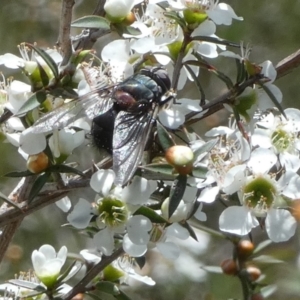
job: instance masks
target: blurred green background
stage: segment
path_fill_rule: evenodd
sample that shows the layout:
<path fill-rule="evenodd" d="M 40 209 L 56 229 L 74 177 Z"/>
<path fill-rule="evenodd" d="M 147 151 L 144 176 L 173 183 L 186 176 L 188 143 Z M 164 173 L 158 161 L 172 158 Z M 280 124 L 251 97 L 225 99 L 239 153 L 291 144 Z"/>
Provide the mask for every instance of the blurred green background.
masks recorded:
<path fill-rule="evenodd" d="M 184 251 L 179 261 L 173 264 L 162 260 L 159 255 L 150 254 L 148 270 L 158 283 L 154 288 L 141 285 L 126 290 L 132 299 L 179 300 L 203 299 L 208 300 L 241 299 L 241 290 L 238 280 L 234 277 L 222 275 L 208 274 L 206 278 L 203 272 L 199 267 L 203 265 L 219 265 L 222 260 L 230 257 L 232 248 L 230 243 L 222 240 L 210 239 L 205 235 L 199 233 L 200 244 L 196 247 L 192 242 L 186 242 L 182 244 Z M 219 26 L 216 34 L 223 38 L 252 45 L 253 49 L 251 58 L 253 62 L 260 63 L 266 60 L 271 60 L 275 65 L 284 58 L 300 48 L 300 1 L 290 0 L 229 0 L 225 2 L 230 4 L 238 16 L 244 16 L 244 22 L 234 21 L 232 26 Z M 0 55 L 9 52 L 18 55 L 17 45 L 22 42 L 36 43 L 41 47 L 51 47 L 55 45 L 57 38 L 60 18 L 61 0 L 1 0 L 0 21 Z M 26 218 L 14 238 L 5 260 L 0 267 L 0 276 L 2 280 L 13 278 L 15 273 L 28 270 L 31 266 L 30 253 L 45 243 L 53 244 L 57 249 L 63 245 L 67 245 L 71 251 L 75 252 L 84 247 L 92 247 L 91 241 L 83 237 L 79 239 L 77 234 L 72 234 L 72 230 L 60 226 L 66 222 L 66 215 L 59 210 L 54 204 Z M 299 239 L 298 232 L 290 242 L 270 246 L 265 253 L 284 260 L 286 264 L 276 264 L 260 265 L 261 269 L 266 276 L 264 282 L 278 283 L 278 291 L 268 299 L 280 300 L 287 299 L 300 299 L 300 287 L 298 283 L 300 279 L 299 264 Z M 300 68 L 275 83 L 282 91 L 284 96 L 283 107 L 299 107 L 299 100 L 300 87 L 299 82 Z M 17 153 L 17 149 L 10 145 L 1 143 L 0 148 L 0 176 L 12 170 L 25 170 L 25 162 Z M 76 2 L 74 19 L 92 13 L 95 6 L 96 0 L 82 0 Z M 206 85 L 208 95 L 215 96 L 221 93 L 223 87 L 203 71 L 202 78 Z M 85 148 L 75 150 L 74 157 L 80 161 L 98 159 L 100 154 L 94 153 L 90 155 L 90 148 L 87 156 Z M 7 180 L 2 177 L 0 181 L 0 191 L 8 195 L 17 180 Z M 209 206 L 204 206 L 209 218 L 208 225 L 216 228 L 219 211 L 212 211 Z M 19 79 L 19 75 L 1 67 L 4 73 Z M 228 67 L 222 71 L 230 75 L 234 75 L 234 68 Z M 87 197 L 83 191 L 78 193 L 72 198 L 75 202 L 79 195 Z M 257 240 L 266 238 L 260 234 L 256 234 Z M 213 118 L 210 125 L 214 125 L 217 120 Z"/>

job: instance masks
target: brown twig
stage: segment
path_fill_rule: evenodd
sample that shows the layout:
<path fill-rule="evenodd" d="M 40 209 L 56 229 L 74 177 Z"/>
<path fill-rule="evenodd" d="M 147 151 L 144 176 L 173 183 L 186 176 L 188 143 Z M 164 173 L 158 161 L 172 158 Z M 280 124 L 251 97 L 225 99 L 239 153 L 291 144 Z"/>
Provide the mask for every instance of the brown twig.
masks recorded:
<path fill-rule="evenodd" d="M 70 58 L 72 54 L 71 32 L 72 10 L 75 3 L 75 1 L 73 0 L 63 0 L 62 5 L 61 15 L 60 22 L 59 35 L 57 43 L 57 46 L 60 48 L 63 55 L 63 59 L 62 66 L 66 65 Z"/>
<path fill-rule="evenodd" d="M 123 247 L 122 246 L 114 252 L 111 256 L 105 257 L 88 272 L 80 282 L 73 287 L 70 292 L 66 294 L 63 298 L 65 300 L 69 300 L 73 298 L 75 296 L 80 293 L 84 293 L 87 289 L 88 284 L 107 266 L 119 257 L 124 253 Z"/>
<path fill-rule="evenodd" d="M 18 210 L 18 218 L 9 224 L 5 226 L 2 233 L 0 237 L 0 262 L 1 262 L 14 235 L 16 231 L 20 225 L 24 217 L 20 212 L 21 211 L 15 208 L 13 209 Z M 22 203 L 26 204 L 25 198 L 26 200 L 30 191 L 30 187 L 31 187 L 35 179 L 35 175 L 30 177 L 24 178 L 20 180 L 20 181 L 16 187 L 9 196 L 10 200 L 14 201 L 17 203 Z M 6 204 L 5 202 L 4 207 Z"/>
<path fill-rule="evenodd" d="M 190 119 L 199 113 L 192 112 L 186 115 L 186 120 L 187 124 L 192 124 L 206 117 L 211 115 L 216 112 L 224 108 L 224 104 L 230 102 L 232 98 L 239 94 L 243 92 L 245 88 L 254 84 L 259 78 L 255 76 L 237 86 L 236 86 L 234 90 L 230 90 L 222 95 L 217 97 L 202 107 L 203 109 L 199 118 Z M 299 67 L 300 63 L 300 49 L 294 53 L 285 58 L 278 63 L 276 67 L 277 75 L 276 80 L 288 74 L 298 67 Z"/>

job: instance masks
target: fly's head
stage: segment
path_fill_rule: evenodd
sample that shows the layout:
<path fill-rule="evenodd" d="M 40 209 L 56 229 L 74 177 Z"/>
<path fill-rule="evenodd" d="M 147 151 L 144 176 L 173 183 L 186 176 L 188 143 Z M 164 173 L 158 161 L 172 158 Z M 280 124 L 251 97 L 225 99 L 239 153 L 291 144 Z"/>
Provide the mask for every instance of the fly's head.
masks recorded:
<path fill-rule="evenodd" d="M 176 94 L 171 88 L 171 81 L 169 76 L 167 72 L 164 68 L 160 67 L 145 67 L 145 68 L 141 70 L 141 73 L 149 77 L 156 82 L 157 85 L 159 89 L 160 98 L 157 101 L 160 106 L 162 106 L 165 104 L 175 100 Z"/>

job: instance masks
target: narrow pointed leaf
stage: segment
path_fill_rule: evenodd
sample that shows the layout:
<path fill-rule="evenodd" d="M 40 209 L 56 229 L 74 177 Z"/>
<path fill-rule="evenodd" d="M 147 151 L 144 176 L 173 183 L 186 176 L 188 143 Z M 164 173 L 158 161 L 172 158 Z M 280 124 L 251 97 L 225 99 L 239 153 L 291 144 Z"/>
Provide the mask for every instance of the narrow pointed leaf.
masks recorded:
<path fill-rule="evenodd" d="M 173 167 L 169 164 L 158 163 L 156 164 L 151 164 L 139 167 L 141 168 L 150 171 L 154 173 L 159 173 L 169 175 L 173 175 Z"/>
<path fill-rule="evenodd" d="M 196 150 L 194 153 L 194 157 L 197 157 L 202 154 L 208 152 L 213 149 L 213 148 L 216 144 L 218 141 L 218 139 L 213 139 L 207 142 Z"/>
<path fill-rule="evenodd" d="M 64 282 L 65 282 L 70 279 L 70 278 L 74 276 L 80 271 L 82 264 L 75 260 L 76 261 L 73 261 L 71 265 L 66 269 L 68 270 L 65 270 L 63 274 L 61 274 L 57 280 L 57 283 Z M 72 273 L 72 276 L 69 276 L 70 273 L 72 269 L 77 263 L 77 268 L 76 272 Z"/>
<path fill-rule="evenodd" d="M 113 283 L 108 281 L 101 281 L 103 282 L 98 282 L 96 285 L 96 289 L 100 291 L 111 295 L 115 295 L 119 294 L 120 291 L 116 284 Z"/>
<path fill-rule="evenodd" d="M 10 172 L 4 175 L 6 177 L 16 177 L 16 178 L 20 177 L 24 177 L 36 175 L 36 174 L 33 173 L 28 170 L 24 171 L 20 171 Z"/>
<path fill-rule="evenodd" d="M 7 281 L 12 284 L 26 289 L 42 291 L 46 291 L 46 289 L 44 287 L 37 283 L 24 280 L 14 279 Z"/>
<path fill-rule="evenodd" d="M 72 27 L 89 28 L 103 29 L 108 30 L 110 29 L 110 24 L 108 20 L 102 17 L 94 15 L 90 15 L 78 19 L 72 22 L 71 25 Z"/>
<path fill-rule="evenodd" d="M 27 46 L 32 49 L 39 54 L 49 67 L 51 70 L 55 78 L 58 79 L 59 75 L 58 67 L 55 62 L 47 52 L 43 50 L 32 45 L 33 44 L 26 43 Z"/>
<path fill-rule="evenodd" d="M 185 190 L 187 182 L 187 176 L 183 175 L 178 175 L 174 182 L 173 181 L 173 186 L 171 187 L 169 205 L 169 210 L 168 212 L 169 218 L 173 215 L 183 197 Z"/>
<path fill-rule="evenodd" d="M 85 176 L 84 173 L 83 173 L 75 168 L 65 165 L 54 165 L 47 168 L 47 172 L 62 173 L 73 173 L 81 176 Z"/>
<path fill-rule="evenodd" d="M 200 95 L 200 106 L 204 105 L 205 103 L 205 94 L 204 90 L 201 85 L 199 80 L 195 73 L 194 73 L 192 69 L 189 65 L 185 64 L 185 66 L 188 71 L 192 77 L 196 85 Z"/>
<path fill-rule="evenodd" d="M 217 44 L 229 46 L 236 47 L 240 48 L 241 47 L 240 43 L 238 43 L 230 41 L 216 37 L 206 36 L 196 36 L 192 38 L 194 40 L 203 41 L 212 43 Z"/>
<path fill-rule="evenodd" d="M 256 254 L 263 250 L 271 244 L 272 244 L 272 241 L 268 239 L 269 240 L 266 240 L 260 243 L 256 246 L 254 251 L 253 254 Z"/>
<path fill-rule="evenodd" d="M 204 266 L 200 268 L 202 268 L 202 269 L 208 272 L 213 273 L 217 273 L 222 274 L 223 272 L 221 268 L 222 267 L 216 266 Z"/>
<path fill-rule="evenodd" d="M 115 295 L 114 298 L 118 300 L 133 300 L 128 296 L 123 292 L 124 291 L 119 290 L 120 294 L 119 295 Z"/>
<path fill-rule="evenodd" d="M 258 83 L 260 86 L 267 94 L 270 98 L 274 104 L 275 106 L 285 118 L 287 118 L 284 111 L 282 107 L 275 96 L 274 95 L 266 85 L 261 82 L 263 81 L 258 80 Z"/>
<path fill-rule="evenodd" d="M 160 143 L 164 150 L 165 151 L 171 147 L 175 145 L 175 143 L 166 129 L 158 122 L 157 123 L 157 132 Z"/>
<path fill-rule="evenodd" d="M 16 116 L 24 114 L 40 106 L 40 104 L 46 100 L 47 96 L 45 91 L 41 90 L 42 91 L 38 91 L 29 97 L 29 99 L 24 103 L 16 114 Z"/>
<path fill-rule="evenodd" d="M 128 27 L 123 28 L 123 33 L 129 34 L 132 35 L 140 35 L 141 33 L 142 32 L 138 29 L 130 26 L 126 26 Z"/>
<path fill-rule="evenodd" d="M 257 262 L 270 264 L 271 263 L 284 263 L 284 261 L 273 257 L 269 255 L 261 255 L 259 256 L 258 256 L 254 258 L 253 257 L 253 261 L 256 261 Z"/>
<path fill-rule="evenodd" d="M 245 68 L 245 64 L 244 63 L 239 60 L 241 59 L 235 59 L 236 63 L 237 71 L 237 76 L 236 83 L 239 84 L 248 79 L 248 74 Z"/>
<path fill-rule="evenodd" d="M 35 181 L 30 191 L 28 199 L 28 203 L 29 203 L 36 197 L 43 187 L 48 180 L 51 174 L 51 173 L 46 172 L 38 177 Z"/>
<path fill-rule="evenodd" d="M 149 218 L 150 221 L 154 223 L 167 223 L 167 219 L 166 221 L 162 216 L 158 214 L 153 210 L 150 208 L 143 206 L 142 206 L 136 211 L 135 211 L 134 215 L 142 215 L 148 218 Z"/>
<path fill-rule="evenodd" d="M 208 170 L 208 168 L 204 166 L 196 166 L 198 167 L 194 167 L 192 171 L 192 175 L 197 178 L 205 179 L 207 176 L 206 177 Z"/>
<path fill-rule="evenodd" d="M 198 241 L 196 234 L 194 230 L 189 224 L 188 222 L 183 222 L 185 223 L 180 223 L 181 226 L 187 229 L 191 237 L 196 241 Z"/>
<path fill-rule="evenodd" d="M 48 76 L 45 70 L 38 61 L 37 63 L 40 74 L 41 79 L 43 84 L 43 87 L 47 87 L 49 85 L 49 81 L 50 81 Z"/>
<path fill-rule="evenodd" d="M 135 257 L 135 261 L 136 263 L 139 267 L 141 269 L 145 266 L 146 262 L 146 260 L 145 256 L 140 256 L 142 257 Z"/>

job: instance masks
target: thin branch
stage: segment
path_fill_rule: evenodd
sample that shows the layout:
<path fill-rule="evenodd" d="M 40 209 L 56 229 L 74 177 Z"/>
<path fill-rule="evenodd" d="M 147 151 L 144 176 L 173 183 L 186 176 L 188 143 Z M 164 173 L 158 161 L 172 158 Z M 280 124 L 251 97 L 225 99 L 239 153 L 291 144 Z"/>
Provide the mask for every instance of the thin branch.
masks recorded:
<path fill-rule="evenodd" d="M 217 97 L 202 107 L 203 108 L 202 112 L 192 112 L 186 115 L 186 120 L 187 124 L 192 124 L 224 108 L 223 104 L 230 102 L 232 98 L 242 93 L 246 87 L 253 85 L 259 78 L 255 76 L 235 87 L 233 90 L 228 91 L 222 95 Z M 277 75 L 276 80 L 288 74 L 298 67 L 299 67 L 300 63 L 300 49 L 294 53 L 285 58 L 278 63 L 276 67 Z M 198 118 L 192 119 L 191 118 L 200 113 L 202 115 Z"/>
<path fill-rule="evenodd" d="M 298 67 L 299 67 L 300 63 L 300 49 L 295 52 L 282 60 L 278 63 L 276 67 L 277 73 L 277 78 L 275 79 L 278 79 L 286 75 L 291 72 Z"/>
<path fill-rule="evenodd" d="M 76 295 L 80 293 L 84 293 L 87 289 L 88 284 L 107 266 L 119 257 L 124 253 L 124 251 L 122 247 L 118 249 L 110 256 L 102 258 L 102 260 L 92 268 L 78 284 L 76 284 L 72 290 L 61 299 L 67 300 L 70 300 Z"/>
<path fill-rule="evenodd" d="M 61 51 L 63 55 L 63 59 L 62 66 L 66 65 L 70 58 L 72 54 L 71 33 L 72 11 L 75 1 L 73 0 L 63 0 L 61 13 L 59 35 L 57 43 L 57 46 L 60 47 Z"/>
<path fill-rule="evenodd" d="M 5 226 L 2 233 L 0 237 L 0 262 L 1 262 L 14 235 L 21 223 L 24 217 L 21 213 L 19 209 L 14 208 L 14 210 L 18 211 L 18 213 L 19 217 L 15 220 L 9 224 Z M 20 181 L 16 187 L 9 196 L 9 199 L 16 202 L 17 203 L 22 203 L 26 206 L 26 201 L 23 199 L 27 199 L 30 191 L 30 187 L 31 187 L 35 179 L 35 175 L 30 177 L 24 178 L 20 180 Z M 3 206 L 7 205 L 6 202 Z"/>

